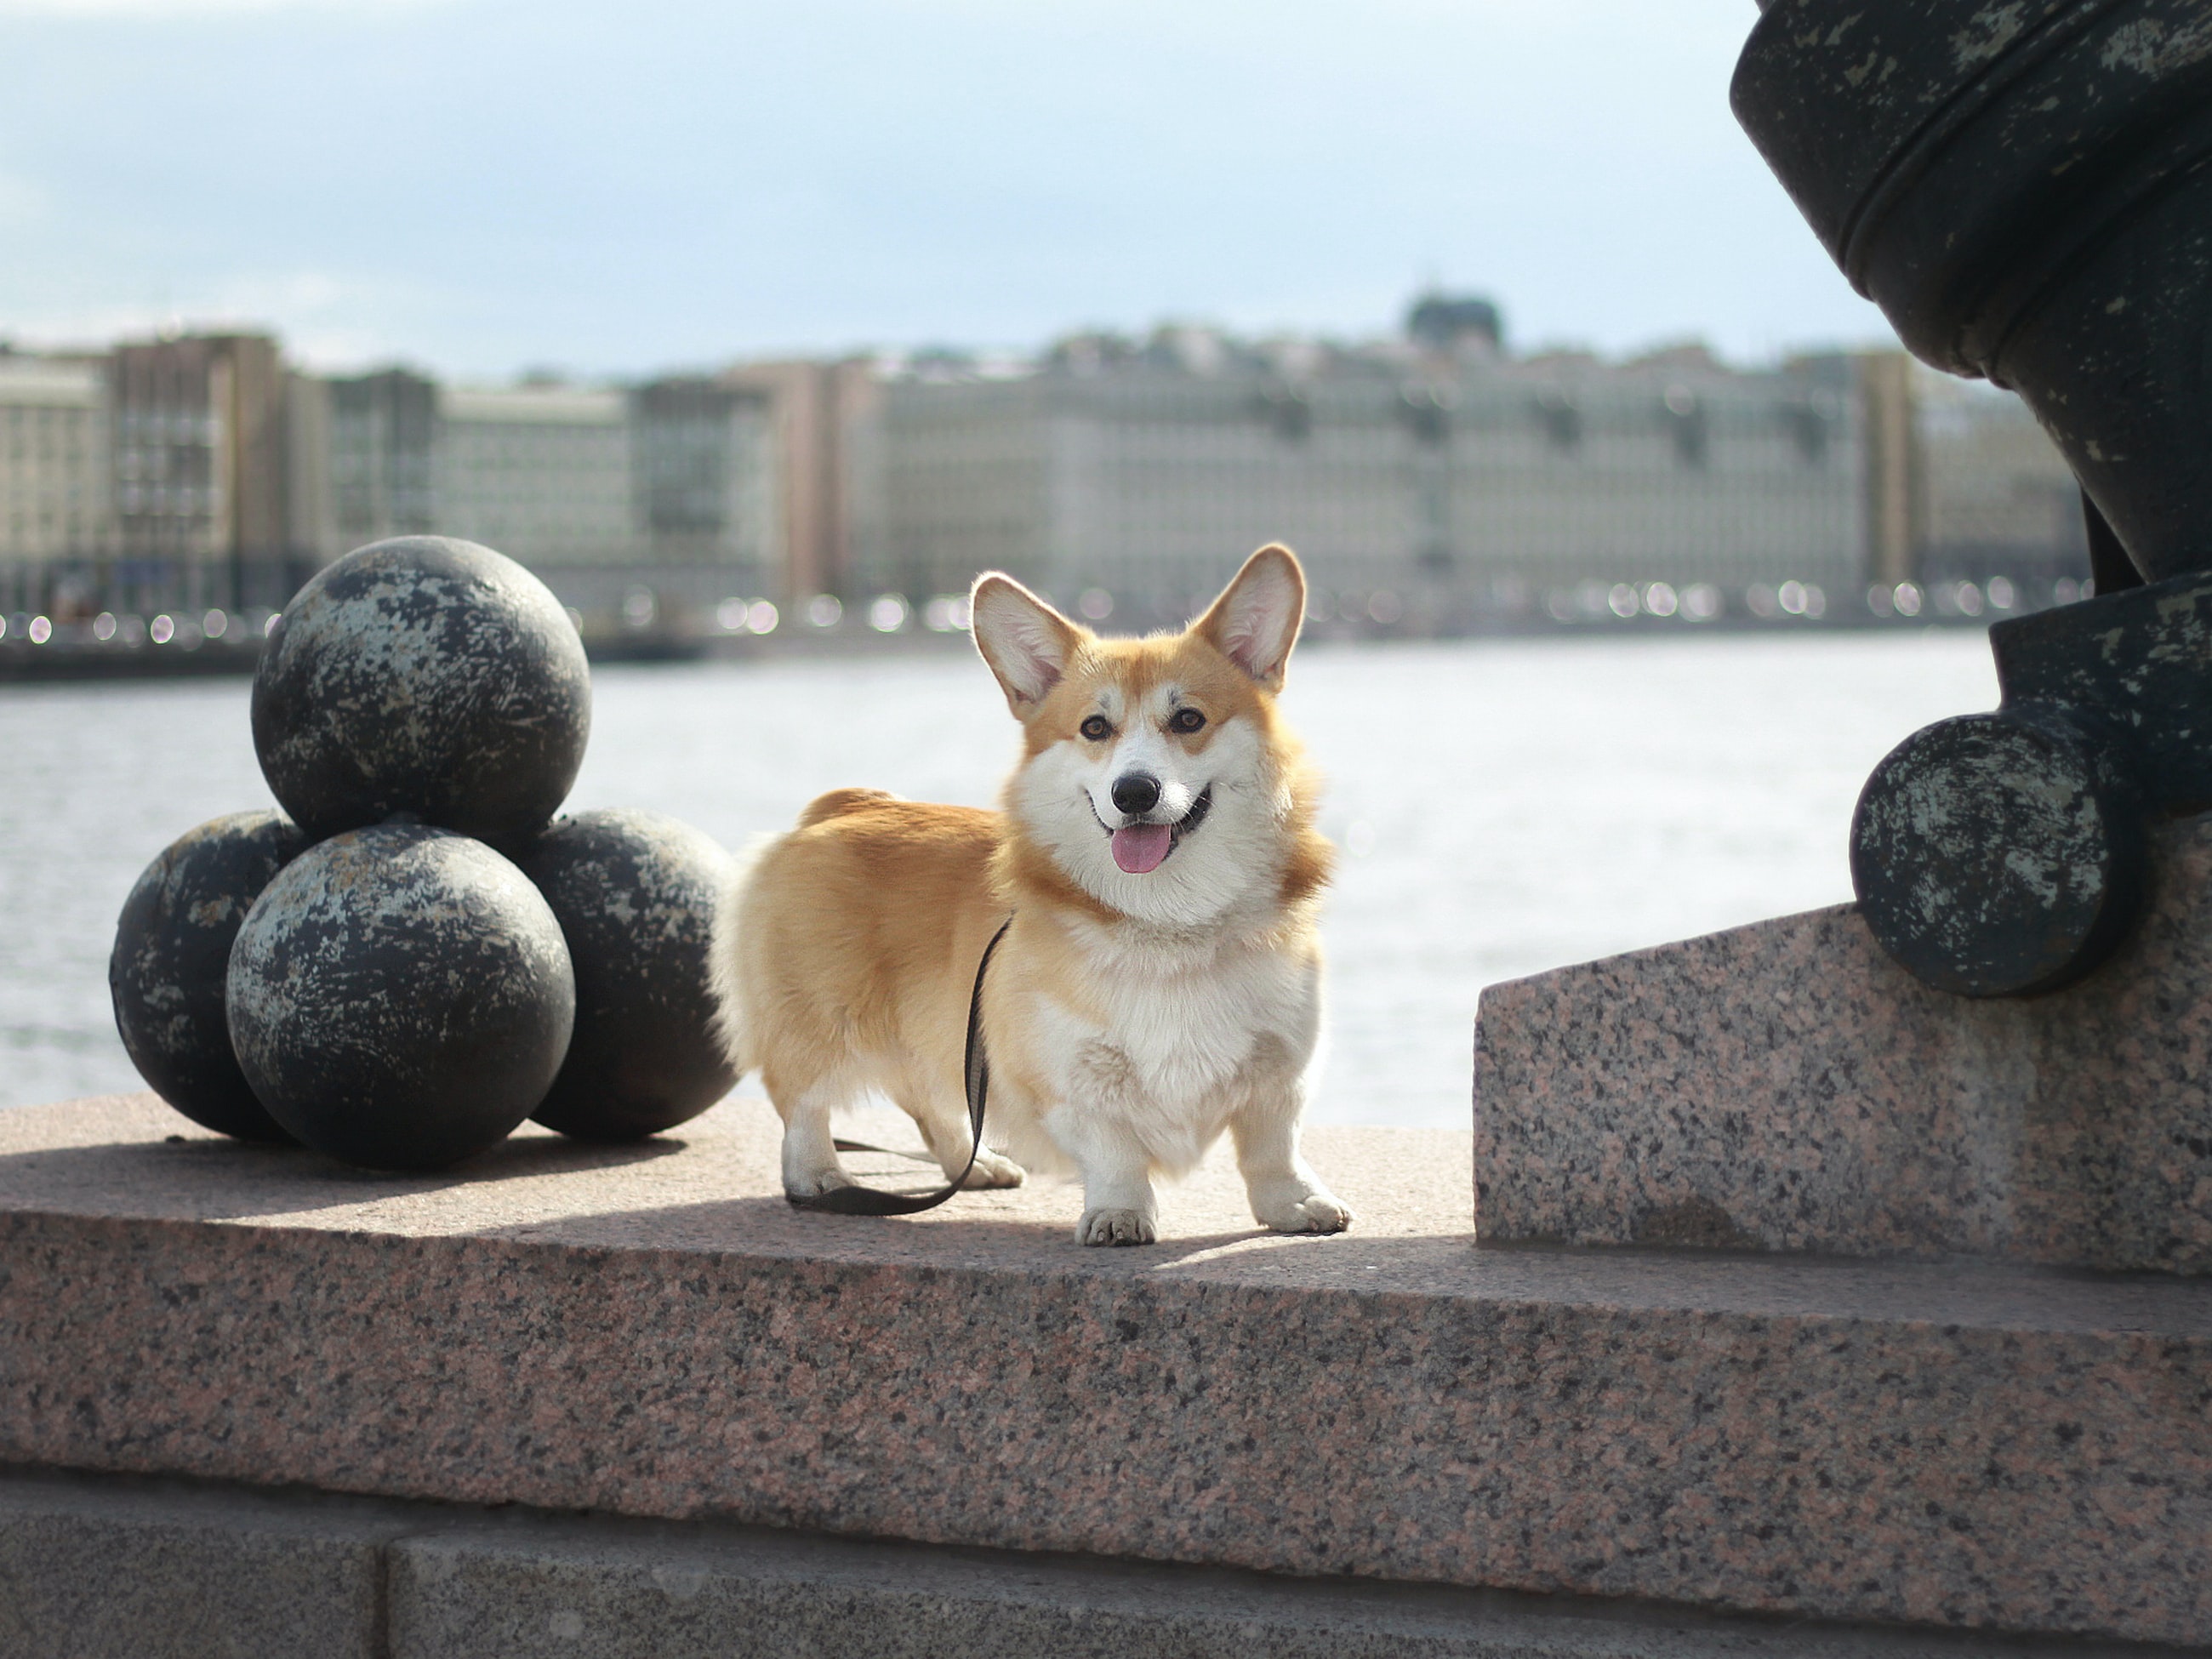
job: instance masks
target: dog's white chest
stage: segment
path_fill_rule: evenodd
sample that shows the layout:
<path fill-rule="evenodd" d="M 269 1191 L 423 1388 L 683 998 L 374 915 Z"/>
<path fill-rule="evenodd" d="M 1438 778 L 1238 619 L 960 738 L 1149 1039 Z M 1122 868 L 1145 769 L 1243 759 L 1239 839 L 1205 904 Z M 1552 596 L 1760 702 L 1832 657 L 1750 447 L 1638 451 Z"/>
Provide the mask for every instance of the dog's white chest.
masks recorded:
<path fill-rule="evenodd" d="M 1057 1048 L 1066 1068 L 1063 1084 L 1072 1102 L 1133 1116 L 1193 1120 L 1212 1115 L 1207 1108 L 1239 1091 L 1255 1065 L 1302 1069 L 1311 1052 L 1319 1023 L 1317 968 L 1270 951 L 1256 951 L 1198 969 L 1167 970 L 1131 964 L 1108 970 L 1092 987 L 1097 1016 L 1090 1019 L 1064 1012 Z"/>

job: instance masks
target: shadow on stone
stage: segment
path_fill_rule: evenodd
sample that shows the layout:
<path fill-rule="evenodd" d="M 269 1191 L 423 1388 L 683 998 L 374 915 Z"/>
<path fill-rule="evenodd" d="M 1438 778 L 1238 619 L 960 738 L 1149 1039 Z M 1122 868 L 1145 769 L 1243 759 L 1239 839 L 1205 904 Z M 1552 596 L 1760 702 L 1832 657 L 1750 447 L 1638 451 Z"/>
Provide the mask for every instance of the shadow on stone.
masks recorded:
<path fill-rule="evenodd" d="M 1121 1249 L 1085 1248 L 1074 1242 L 1072 1221 L 934 1213 L 927 1218 L 853 1217 L 799 1209 L 780 1197 L 753 1196 L 483 1227 L 482 1237 L 533 1240 L 556 1232 L 562 1243 L 633 1249 L 647 1237 L 680 1242 L 686 1249 L 806 1245 L 827 1255 L 858 1249 L 870 1263 L 927 1264 L 949 1269 L 1026 1265 L 1042 1274 L 1071 1269 L 1139 1276 L 1246 1246 L 1332 1249 L 1357 1253 L 1360 1270 L 1416 1260 L 1432 1265 L 1438 1239 L 1276 1233 L 1255 1223 L 1247 1229 L 1167 1237 L 1150 1245 Z M 889 1179 L 870 1181 L 889 1191 L 901 1188 Z"/>
<path fill-rule="evenodd" d="M 1631 1233 L 1635 1244 L 1649 1247 L 1749 1249 L 1759 1249 L 1759 1241 L 1740 1227 L 1726 1210 L 1708 1200 L 1698 1198 L 1677 1204 L 1651 1208 L 1637 1220 Z"/>
<path fill-rule="evenodd" d="M 0 1190 L 18 1185 L 17 1172 L 35 1172 L 39 1187 L 61 1208 L 109 1208 L 136 1195 L 149 1214 L 185 1211 L 198 1219 L 240 1219 L 350 1206 L 470 1186 L 645 1164 L 684 1151 L 687 1142 L 678 1137 L 617 1145 L 586 1144 L 554 1134 L 521 1133 L 449 1169 L 428 1174 L 401 1175 L 362 1170 L 304 1148 L 250 1144 L 197 1133 L 148 1142 L 0 1153 Z"/>

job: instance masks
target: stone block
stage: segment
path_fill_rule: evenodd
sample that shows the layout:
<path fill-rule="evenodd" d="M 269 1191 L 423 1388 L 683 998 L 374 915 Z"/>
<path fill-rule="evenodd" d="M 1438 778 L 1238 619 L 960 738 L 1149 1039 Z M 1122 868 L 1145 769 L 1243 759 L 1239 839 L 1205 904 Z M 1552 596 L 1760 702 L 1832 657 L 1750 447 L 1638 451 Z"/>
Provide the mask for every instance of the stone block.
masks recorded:
<path fill-rule="evenodd" d="M 394 1528 L 390 1518 L 346 1502 L 302 1504 L 209 1493 L 175 1483 L 75 1480 L 17 1472 L 0 1479 L 0 1652 L 13 1659 L 385 1659 L 381 1546 Z"/>
<path fill-rule="evenodd" d="M 1488 988 L 1477 1018 L 1475 1152 L 1480 1233 L 1485 1239 L 1722 1246 L 1869 1255 L 1968 1254 L 2106 1269 L 2212 1273 L 2212 817 L 2169 823 L 2154 837 L 2151 895 L 2136 931 L 2104 965 L 2075 985 L 2034 999 L 1972 1000 L 1928 990 L 1889 962 L 1850 906 L 1791 916 Z"/>
<path fill-rule="evenodd" d="M 1714 1617 L 1684 1609 L 1420 1587 L 1281 1578 L 1248 1573 L 869 1543 L 702 1525 L 659 1524 L 523 1516 L 404 1539 L 392 1546 L 392 1659 L 543 1659 L 564 1653 L 606 1659 L 2086 1659 L 2088 1646 Z"/>
<path fill-rule="evenodd" d="M 1319 1129 L 1309 1151 L 1361 1220 L 1340 1237 L 1279 1237 L 1255 1229 L 1225 1157 L 1165 1197 L 1160 1245 L 1085 1251 L 1070 1241 L 1080 1192 L 1051 1184 L 965 1196 L 922 1218 L 874 1221 L 793 1211 L 779 1195 L 776 1120 L 762 1101 L 730 1102 L 661 1141 L 609 1149 L 526 1133 L 460 1170 L 396 1178 L 202 1136 L 144 1097 L 0 1113 L 0 1462 L 276 1483 L 382 1496 L 737 1522 L 878 1539 L 1668 1602 L 1736 1612 L 2188 1642 L 2212 1634 L 2212 1284 L 2061 1273 L 2019 1264 L 1869 1262 L 1474 1246 L 1468 1134 Z"/>
<path fill-rule="evenodd" d="M 2084 1659 L 2116 1651 L 2105 1644 L 1716 1616 L 1682 1607 L 1334 1580 L 839 1539 L 704 1522 L 664 1522 L 317 1495 L 135 1477 L 1 1471 L 0 1650 L 10 1659 L 542 1659 L 568 1653 L 584 1659 L 902 1659 L 950 1654 L 979 1659 Z M 293 1570 L 318 1551 L 346 1568 L 333 1583 Z"/>

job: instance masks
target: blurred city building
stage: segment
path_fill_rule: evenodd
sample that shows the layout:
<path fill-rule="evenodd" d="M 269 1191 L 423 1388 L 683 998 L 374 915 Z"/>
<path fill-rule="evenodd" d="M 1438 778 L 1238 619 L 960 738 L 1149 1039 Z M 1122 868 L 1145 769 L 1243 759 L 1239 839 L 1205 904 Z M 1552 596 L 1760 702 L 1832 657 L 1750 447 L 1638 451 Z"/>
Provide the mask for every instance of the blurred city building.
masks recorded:
<path fill-rule="evenodd" d="M 1413 307 L 1404 341 L 1346 349 L 1306 340 L 1243 341 L 1209 330 L 1164 329 L 1147 340 L 1077 336 L 1035 363 L 995 364 L 936 355 L 890 368 L 876 416 L 853 574 L 857 587 L 908 597 L 959 592 L 976 568 L 1002 567 L 1059 599 L 1141 627 L 1186 616 L 1243 552 L 1270 538 L 1294 545 L 1314 581 L 1316 620 L 1438 633 L 1643 615 L 1880 615 L 1879 586 L 1914 611 L 1928 581 L 1968 582 L 2025 598 L 2085 573 L 2086 550 L 2072 477 L 2015 398 L 1942 380 L 1898 353 L 1808 356 L 1765 371 L 1729 368 L 1694 344 L 1614 363 L 1576 352 L 1507 356 L 1494 307 L 1430 296 Z"/>
<path fill-rule="evenodd" d="M 775 489 L 779 599 L 844 593 L 851 580 L 859 489 L 854 478 L 867 467 L 870 443 L 877 426 L 879 376 L 873 359 L 860 357 L 826 362 L 795 361 L 750 363 L 729 369 L 720 377 L 722 384 L 761 398 L 769 411 L 770 435 L 780 476 Z"/>
<path fill-rule="evenodd" d="M 105 364 L 99 360 L 42 357 L 0 351 L 0 614 L 43 606 L 55 574 L 94 548 L 113 548 L 118 540 Z"/>
<path fill-rule="evenodd" d="M 2087 571 L 2079 499 L 2064 465 L 2016 398 L 1935 375 L 1895 351 L 1804 356 L 1767 368 L 1732 368 L 1692 343 L 1618 362 L 1565 350 L 1513 356 L 1498 307 L 1480 297 L 1425 295 L 1410 308 L 1401 338 L 1354 344 L 1164 326 L 1146 338 L 1078 334 L 1030 358 L 939 350 L 875 358 L 761 362 L 616 386 L 535 375 L 501 387 L 453 386 L 401 366 L 340 377 L 296 372 L 265 334 L 177 335 L 76 356 L 0 351 L 0 617 L 248 613 L 279 605 L 314 568 L 356 544 L 425 532 L 481 540 L 538 570 L 599 641 L 653 642 L 809 624 L 957 629 L 966 585 L 979 568 L 1005 568 L 1092 620 L 1138 628 L 1181 620 L 1253 546 L 1285 540 L 1308 564 L 1316 623 L 1335 631 L 1434 634 L 1609 623 L 1630 617 L 1856 620 L 1999 611 L 2073 597 Z"/>
<path fill-rule="evenodd" d="M 2079 488 L 2023 402 L 1983 383 L 1957 380 L 1903 359 L 1914 371 L 1912 454 L 1917 463 L 1907 502 L 1913 577 L 1938 583 L 1946 579 L 1984 580 L 1995 574 L 2023 574 L 2037 579 L 2075 574 L 2087 556 Z M 2027 556 L 2035 550 L 2047 550 L 2047 562 L 2038 566 Z"/>
<path fill-rule="evenodd" d="M 299 423 L 293 473 L 302 486 L 296 519 L 299 540 L 322 555 L 394 536 L 431 533 L 437 520 L 434 468 L 439 411 L 439 388 L 431 380 L 401 368 L 317 382 L 320 394 L 303 393 L 301 404 L 320 403 L 321 409 Z"/>
<path fill-rule="evenodd" d="M 445 386 L 404 368 L 325 380 L 301 402 L 322 407 L 295 422 L 299 444 L 291 466 L 303 506 L 295 518 L 299 539 L 318 564 L 368 541 L 412 532 L 453 535 L 496 548 L 537 570 L 594 633 L 659 635 L 678 618 L 709 611 L 732 593 L 761 594 L 781 574 L 778 444 L 769 398 L 719 378 L 671 376 L 627 388 L 573 386 L 542 374 L 506 387 Z"/>
<path fill-rule="evenodd" d="M 251 333 L 126 343 L 106 352 L 43 356 L 0 350 L 0 619 L 33 610 L 65 618 L 106 607 L 198 614 L 209 608 L 282 605 L 312 564 L 304 565 L 286 511 L 292 382 L 272 338 Z"/>
<path fill-rule="evenodd" d="M 242 333 L 167 338 L 117 346 L 108 359 L 107 392 L 116 538 L 98 583 L 115 608 L 176 603 L 187 609 L 282 604 L 297 583 L 288 545 L 286 488 L 288 376 L 273 337 Z"/>

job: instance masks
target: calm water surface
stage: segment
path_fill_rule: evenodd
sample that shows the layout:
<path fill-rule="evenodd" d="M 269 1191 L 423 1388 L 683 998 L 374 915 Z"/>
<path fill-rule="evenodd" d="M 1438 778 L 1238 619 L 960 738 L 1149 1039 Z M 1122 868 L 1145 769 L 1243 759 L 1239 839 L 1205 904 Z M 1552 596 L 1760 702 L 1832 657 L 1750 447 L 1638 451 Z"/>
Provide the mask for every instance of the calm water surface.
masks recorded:
<path fill-rule="evenodd" d="M 1439 1126 L 1467 1121 L 1474 1003 L 1485 983 L 1849 897 L 1844 833 L 1857 789 L 1875 760 L 1920 724 L 1996 702 L 1988 647 L 1978 632 L 1619 641 L 1555 641 L 1313 648 L 1295 660 L 1285 705 L 1332 781 L 1323 825 L 1346 852 L 1328 920 L 1333 1044 L 1314 1115 L 1327 1121 Z M 138 871 L 184 829 L 220 813 L 270 804 L 251 751 L 243 683 L 148 687 L 0 688 L 0 1106 L 140 1086 L 112 1032 L 104 975 L 113 920 Z M 593 743 L 570 806 L 640 805 L 683 817 L 733 846 L 788 823 L 805 800 L 829 787 L 866 783 L 921 799 L 988 805 L 1014 752 L 1014 728 L 987 672 L 971 656 L 598 670 Z"/>

